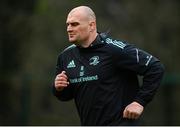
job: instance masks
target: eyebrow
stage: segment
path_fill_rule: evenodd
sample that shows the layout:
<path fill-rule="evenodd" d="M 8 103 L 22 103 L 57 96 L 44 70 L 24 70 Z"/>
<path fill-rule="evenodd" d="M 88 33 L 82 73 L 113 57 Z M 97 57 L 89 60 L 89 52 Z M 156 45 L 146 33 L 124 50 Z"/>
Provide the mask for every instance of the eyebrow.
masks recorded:
<path fill-rule="evenodd" d="M 66 22 L 67 25 L 71 25 L 70 24 L 73 26 L 76 26 L 80 24 L 79 22 Z"/>

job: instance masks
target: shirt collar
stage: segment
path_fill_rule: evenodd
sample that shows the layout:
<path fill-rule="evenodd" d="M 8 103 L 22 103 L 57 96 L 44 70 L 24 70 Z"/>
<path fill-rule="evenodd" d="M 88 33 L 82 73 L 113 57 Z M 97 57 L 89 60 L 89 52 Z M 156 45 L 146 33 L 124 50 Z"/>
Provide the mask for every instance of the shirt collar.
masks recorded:
<path fill-rule="evenodd" d="M 86 48 L 92 48 L 97 46 L 103 43 L 104 42 L 101 38 L 99 34 L 98 34 L 95 39 L 89 46 L 89 47 Z M 84 49 L 82 48 L 87 49 L 81 46 L 79 46 L 77 47 Z"/>

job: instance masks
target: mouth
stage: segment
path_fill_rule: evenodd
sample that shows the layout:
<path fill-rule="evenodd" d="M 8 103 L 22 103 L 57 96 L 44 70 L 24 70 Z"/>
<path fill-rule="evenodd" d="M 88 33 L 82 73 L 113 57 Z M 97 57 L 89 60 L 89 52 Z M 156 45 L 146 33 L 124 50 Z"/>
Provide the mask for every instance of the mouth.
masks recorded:
<path fill-rule="evenodd" d="M 74 35 L 75 37 L 75 34 L 68 34 L 71 39 Z"/>

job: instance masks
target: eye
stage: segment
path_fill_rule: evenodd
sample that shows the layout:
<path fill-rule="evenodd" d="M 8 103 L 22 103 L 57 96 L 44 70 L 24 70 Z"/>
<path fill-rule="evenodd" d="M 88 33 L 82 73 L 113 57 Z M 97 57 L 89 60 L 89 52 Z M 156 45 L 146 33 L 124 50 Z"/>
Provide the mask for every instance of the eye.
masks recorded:
<path fill-rule="evenodd" d="M 70 24 L 73 26 L 78 26 L 80 24 L 78 22 L 74 22 Z"/>
<path fill-rule="evenodd" d="M 69 23 L 66 23 L 66 26 L 69 26 Z"/>

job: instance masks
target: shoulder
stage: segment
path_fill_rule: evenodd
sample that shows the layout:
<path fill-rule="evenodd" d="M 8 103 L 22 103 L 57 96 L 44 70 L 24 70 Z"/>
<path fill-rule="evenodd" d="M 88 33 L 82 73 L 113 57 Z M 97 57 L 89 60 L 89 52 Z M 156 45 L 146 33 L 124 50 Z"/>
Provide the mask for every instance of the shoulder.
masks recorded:
<path fill-rule="evenodd" d="M 132 44 L 131 44 L 128 42 L 124 40 L 116 39 L 114 39 L 110 37 L 107 37 L 103 39 L 104 41 L 105 44 L 106 42 L 106 46 L 108 49 L 107 51 L 114 56 L 126 56 L 130 54 L 132 52 L 136 51 L 136 46 Z"/>
<path fill-rule="evenodd" d="M 111 38 L 108 34 L 104 33 L 100 33 L 100 36 L 104 43 L 106 43 L 109 48 L 115 48 L 116 49 L 117 48 L 122 50 L 126 48 L 125 47 L 129 44 L 125 41 L 123 41 L 119 39 L 115 39 Z"/>
<path fill-rule="evenodd" d="M 69 51 L 77 47 L 75 46 L 77 45 L 73 44 L 69 46 L 62 51 L 64 52 Z"/>
<path fill-rule="evenodd" d="M 64 49 L 61 53 L 62 54 L 69 52 L 76 48 L 76 46 L 77 45 L 73 44 Z"/>
<path fill-rule="evenodd" d="M 128 44 L 124 41 L 113 39 L 108 37 L 108 38 L 105 39 L 105 44 L 106 42 L 109 46 L 109 47 L 113 48 L 117 48 L 122 50 L 125 49 L 125 48 Z"/>
<path fill-rule="evenodd" d="M 59 59 L 60 59 L 70 54 L 71 52 L 72 54 L 72 50 L 76 48 L 76 45 L 73 44 L 67 47 L 62 51 L 59 53 L 58 58 Z"/>
<path fill-rule="evenodd" d="M 126 41 L 117 39 L 110 38 L 112 37 L 109 37 L 105 38 L 104 42 L 105 42 L 109 51 L 110 52 L 114 54 L 115 53 L 116 54 L 120 54 L 118 53 L 123 54 L 127 52 L 127 50 L 134 48 L 132 47 L 134 46 L 130 44 Z"/>

